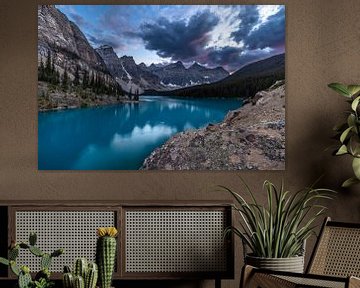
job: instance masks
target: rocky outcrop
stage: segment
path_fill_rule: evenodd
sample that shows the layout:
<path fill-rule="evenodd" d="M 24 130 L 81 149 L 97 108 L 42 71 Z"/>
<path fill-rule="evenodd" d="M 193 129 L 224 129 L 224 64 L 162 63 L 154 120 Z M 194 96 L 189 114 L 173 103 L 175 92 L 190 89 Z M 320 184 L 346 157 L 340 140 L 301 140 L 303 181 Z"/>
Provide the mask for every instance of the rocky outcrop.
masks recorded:
<path fill-rule="evenodd" d="M 110 104 L 120 102 L 127 99 L 122 96 L 123 92 L 120 86 L 112 76 L 99 54 L 93 49 L 80 29 L 53 5 L 38 5 L 38 74 L 39 78 L 38 85 L 38 105 L 39 111 Z"/>
<path fill-rule="evenodd" d="M 73 80 L 76 69 L 79 69 L 80 79 L 86 71 L 87 75 L 94 74 L 107 79 L 107 81 L 116 83 L 110 74 L 104 62 L 100 56 L 91 46 L 88 42 L 85 36 L 76 25 L 72 22 L 62 13 L 52 5 L 38 5 L 38 61 L 46 62 L 46 58 L 49 51 L 54 62 L 55 68 L 62 74 L 66 68 L 69 77 Z"/>
<path fill-rule="evenodd" d="M 221 67 L 218 67 L 213 69 L 207 68 L 196 63 L 195 63 L 187 69 L 180 60 L 178 62 L 163 66 L 150 65 L 149 70 L 160 78 L 161 82 L 167 89 L 171 89 L 196 85 L 212 83 L 223 79 L 229 75 L 229 73 Z"/>
<path fill-rule="evenodd" d="M 181 61 L 165 65 L 158 65 L 152 64 L 148 66 L 144 63 L 136 64 L 132 56 L 126 56 L 118 57 L 111 46 L 107 45 L 103 45 L 96 49 L 96 50 L 103 60 L 112 75 L 126 92 L 135 92 L 137 89 L 141 94 L 146 90 L 151 90 L 164 91 L 184 87 L 197 85 L 216 82 L 226 77 L 230 74 L 221 67 L 210 69 L 195 63 L 187 69 Z"/>
<path fill-rule="evenodd" d="M 159 77 L 152 73 L 146 70 L 146 65 L 143 63 L 137 65 L 134 60 L 132 56 L 123 56 L 119 58 L 111 46 L 107 45 L 103 45 L 96 49 L 96 50 L 102 58 L 106 65 L 112 75 L 125 91 L 134 93 L 137 91 L 140 93 L 147 89 L 160 89 L 164 88 L 160 83 Z"/>
<path fill-rule="evenodd" d="M 208 125 L 206 128 L 178 133 L 159 148 L 153 151 L 149 157 L 145 159 L 142 169 L 189 170 L 242 170 L 246 169 L 259 170 L 280 170 L 285 169 L 285 86 L 283 82 L 278 82 L 266 91 L 259 92 L 242 107 L 229 113 L 221 123 Z"/>

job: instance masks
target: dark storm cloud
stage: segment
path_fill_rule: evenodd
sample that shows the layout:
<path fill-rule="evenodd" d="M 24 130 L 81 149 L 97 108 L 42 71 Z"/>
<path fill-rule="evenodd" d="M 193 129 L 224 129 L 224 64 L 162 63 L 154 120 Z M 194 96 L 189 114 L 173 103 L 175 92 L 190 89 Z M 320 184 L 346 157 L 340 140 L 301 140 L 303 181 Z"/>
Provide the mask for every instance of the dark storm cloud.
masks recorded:
<path fill-rule="evenodd" d="M 268 47 L 275 48 L 280 46 L 284 46 L 285 40 L 285 9 L 283 5 L 280 10 L 275 14 L 269 17 L 267 21 L 259 26 L 258 28 L 249 34 L 249 36 L 244 39 L 245 45 L 248 49 L 263 49 Z"/>
<path fill-rule="evenodd" d="M 209 39 L 208 33 L 212 31 L 214 27 L 218 24 L 219 20 L 216 16 L 208 11 L 203 11 L 205 12 L 194 14 L 189 20 L 187 24 L 185 21 L 175 21 L 171 22 L 165 18 L 161 18 L 155 23 L 146 23 L 141 26 L 141 31 L 139 35 L 145 43 L 145 48 L 149 50 L 154 50 L 161 57 L 166 58 L 170 58 L 173 60 L 186 60 L 196 56 L 204 52 L 204 47 L 207 43 Z"/>
<path fill-rule="evenodd" d="M 259 21 L 259 12 L 257 6 L 251 5 L 240 6 L 240 11 L 238 14 L 238 18 L 242 20 L 241 21 L 240 25 L 237 31 L 232 32 L 231 35 L 235 41 L 239 42 L 243 40 L 246 36 L 247 37 L 250 32 L 253 28 Z"/>
<path fill-rule="evenodd" d="M 225 47 L 223 48 L 210 51 L 207 56 L 208 58 L 208 62 L 215 66 L 221 66 L 230 72 L 232 72 L 244 66 L 249 63 L 272 56 L 273 54 L 268 51 L 262 50 L 256 49 L 258 50 L 242 50 L 241 48 L 229 47 Z"/>

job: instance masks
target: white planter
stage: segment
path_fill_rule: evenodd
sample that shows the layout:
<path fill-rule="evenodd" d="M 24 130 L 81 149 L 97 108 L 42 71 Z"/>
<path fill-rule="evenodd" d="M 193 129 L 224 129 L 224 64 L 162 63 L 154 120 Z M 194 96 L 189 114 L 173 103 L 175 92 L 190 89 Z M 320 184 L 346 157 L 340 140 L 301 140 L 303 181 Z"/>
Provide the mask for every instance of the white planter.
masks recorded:
<path fill-rule="evenodd" d="M 250 255 L 246 255 L 245 259 L 245 263 L 252 266 L 259 268 L 272 270 L 277 271 L 295 272 L 299 273 L 303 273 L 304 271 L 304 256 L 298 256 L 286 258 L 269 258 L 255 257 Z"/>

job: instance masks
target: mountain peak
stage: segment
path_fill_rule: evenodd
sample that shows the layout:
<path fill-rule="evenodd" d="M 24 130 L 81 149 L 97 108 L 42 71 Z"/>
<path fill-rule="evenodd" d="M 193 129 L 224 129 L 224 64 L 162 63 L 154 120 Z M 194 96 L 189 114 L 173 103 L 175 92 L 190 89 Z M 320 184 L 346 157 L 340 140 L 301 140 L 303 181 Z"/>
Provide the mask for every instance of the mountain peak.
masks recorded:
<path fill-rule="evenodd" d="M 124 56 L 120 57 L 120 59 L 125 60 L 134 61 L 134 60 L 133 56 L 122 55 Z"/>
<path fill-rule="evenodd" d="M 103 49 L 101 50 L 109 49 L 113 50 L 113 47 L 109 45 L 105 44 L 100 46 L 96 49 Z"/>
<path fill-rule="evenodd" d="M 181 61 L 177 61 L 177 62 L 169 64 L 170 65 L 166 65 L 169 67 L 184 68 L 185 70 L 185 67 Z"/>
<path fill-rule="evenodd" d="M 190 69 L 194 69 L 198 70 L 201 69 L 199 70 L 203 69 L 206 70 L 207 69 L 206 67 L 201 65 L 197 62 L 195 62 L 188 68 Z"/>

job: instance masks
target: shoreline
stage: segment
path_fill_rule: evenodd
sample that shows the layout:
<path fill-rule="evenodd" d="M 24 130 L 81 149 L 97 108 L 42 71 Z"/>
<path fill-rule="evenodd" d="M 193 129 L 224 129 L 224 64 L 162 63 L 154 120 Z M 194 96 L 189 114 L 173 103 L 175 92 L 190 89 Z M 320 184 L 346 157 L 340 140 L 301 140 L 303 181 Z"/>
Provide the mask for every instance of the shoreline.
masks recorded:
<path fill-rule="evenodd" d="M 210 124 L 204 128 L 177 133 L 161 146 L 155 149 L 144 161 L 140 170 L 266 170 L 285 170 L 285 85 L 283 81 L 278 81 L 268 89 L 257 93 L 252 97 L 243 100 L 243 104 L 240 108 L 230 111 L 220 123 Z"/>
<path fill-rule="evenodd" d="M 39 113 L 54 112 L 58 112 L 68 110 L 82 109 L 99 107 L 116 105 L 121 104 L 128 104 L 135 103 L 139 103 L 142 101 L 136 100 L 122 100 L 124 101 L 120 101 L 112 103 L 97 104 L 85 106 L 86 107 L 76 106 L 70 106 L 66 107 L 62 106 L 54 108 L 46 109 L 42 109 L 38 107 L 38 111 Z"/>

